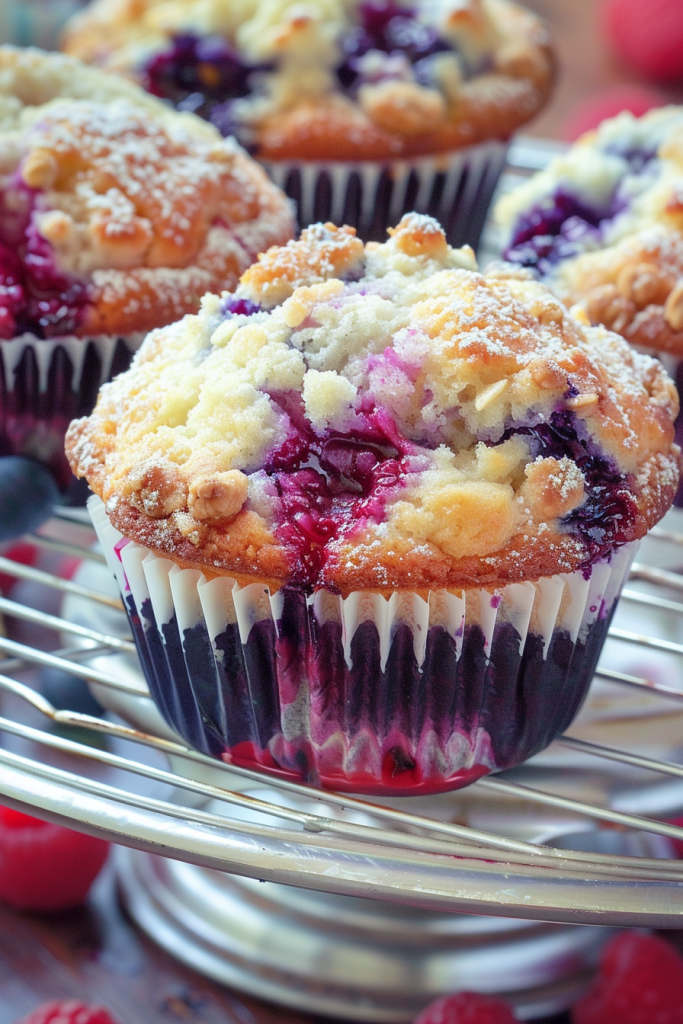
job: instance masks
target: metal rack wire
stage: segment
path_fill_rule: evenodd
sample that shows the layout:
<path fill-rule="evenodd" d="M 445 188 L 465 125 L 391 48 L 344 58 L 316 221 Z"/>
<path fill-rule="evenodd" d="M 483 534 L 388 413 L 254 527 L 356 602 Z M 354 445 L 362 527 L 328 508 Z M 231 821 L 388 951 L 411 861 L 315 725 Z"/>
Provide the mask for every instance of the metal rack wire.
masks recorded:
<path fill-rule="evenodd" d="M 126 698 L 145 696 L 144 683 L 87 663 L 135 651 L 131 640 L 45 613 L 8 598 L 0 598 L 0 613 L 72 638 L 73 644 L 47 652 L 4 636 L 0 637 L 0 690 L 41 715 L 43 727 L 6 715 L 0 716 L 0 733 L 31 742 L 32 753 L 0 748 L 0 792 L 4 801 L 122 844 L 245 875 L 341 894 L 367 896 L 430 908 L 556 921 L 683 926 L 683 861 L 559 847 L 461 823 L 449 800 L 432 800 L 421 813 L 413 801 L 383 803 L 316 790 L 221 763 L 187 748 L 181 741 L 140 731 L 112 716 L 96 717 L 54 708 L 33 686 L 16 677 L 30 667 L 57 668 Z M 518 781 L 514 773 L 482 779 L 465 791 L 467 803 L 487 798 L 528 810 L 538 806 L 569 814 L 589 828 L 618 830 L 623 837 L 635 832 L 683 841 L 683 828 L 661 819 L 602 804 L 534 782 Z M 612 766 L 624 765 L 667 780 L 683 780 L 683 765 L 566 734 L 555 744 L 575 756 Z M 652 594 L 626 587 L 623 602 L 681 617 L 683 604 L 671 597 L 683 589 L 683 575 L 636 562 L 630 579 L 648 582 Z M 118 597 L 2 557 L 0 571 L 111 609 L 121 608 Z M 95 538 L 86 532 L 82 544 L 57 539 L 55 525 L 75 513 L 56 509 L 57 518 L 29 540 L 43 548 L 99 565 L 102 557 L 88 545 Z M 683 690 L 602 667 L 596 676 L 626 689 L 644 692 L 670 707 L 683 701 Z M 610 635 L 643 651 L 656 650 L 683 657 L 683 644 L 615 626 Z M 65 726 L 105 736 L 126 749 L 107 749 L 63 734 Z M 660 527 L 652 536 L 672 547 L 674 557 L 683 543 L 683 534 Z M 149 795 L 130 783 L 134 777 L 168 788 L 165 796 Z M 116 771 L 116 782 L 100 780 L 93 768 Z M 47 753 L 71 758 L 68 768 L 50 762 Z M 683 786 L 669 801 L 683 808 Z M 168 756 L 170 767 L 158 760 L 150 764 L 150 754 Z"/>

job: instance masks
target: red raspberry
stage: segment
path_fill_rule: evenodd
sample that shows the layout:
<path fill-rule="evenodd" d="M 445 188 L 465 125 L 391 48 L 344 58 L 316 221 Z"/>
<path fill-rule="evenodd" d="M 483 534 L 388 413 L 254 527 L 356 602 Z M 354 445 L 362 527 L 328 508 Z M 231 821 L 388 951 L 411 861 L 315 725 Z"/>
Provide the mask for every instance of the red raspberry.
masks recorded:
<path fill-rule="evenodd" d="M 598 127 L 603 120 L 614 117 L 623 111 L 628 111 L 636 116 L 641 116 L 651 109 L 662 106 L 666 101 L 662 94 L 650 87 L 630 85 L 626 85 L 602 92 L 578 105 L 568 119 L 563 132 L 563 137 L 568 141 L 574 141 L 584 133 Z"/>
<path fill-rule="evenodd" d="M 39 820 L 9 808 L 0 806 L 0 900 L 18 910 L 47 911 L 62 910 L 82 903 L 108 855 L 109 844 L 105 841 Z"/>
<path fill-rule="evenodd" d="M 678 858 L 683 858 L 683 839 L 672 839 L 671 841 L 676 851 Z M 683 828 L 683 817 L 670 820 L 670 824 Z"/>
<path fill-rule="evenodd" d="M 517 1019 L 508 1006 L 499 999 L 468 992 L 463 992 L 440 998 L 429 1004 L 415 1019 L 414 1024 L 516 1024 Z"/>
<path fill-rule="evenodd" d="M 17 1022 L 15 1024 L 117 1024 L 107 1010 L 101 1007 L 86 1004 L 76 1000 L 57 1000 L 43 1004 Z"/>
<path fill-rule="evenodd" d="M 572 1013 L 572 1024 L 683 1024 L 683 959 L 671 945 L 659 938 L 634 932 L 623 932 L 610 941 L 603 952 L 598 977 L 590 990 L 574 1007 Z"/>
<path fill-rule="evenodd" d="M 671 83 L 683 80 L 683 5 L 679 0 L 605 0 L 603 8 L 603 22 L 604 30 L 615 51 L 624 62 L 652 80 Z"/>
<path fill-rule="evenodd" d="M 20 541 L 1 551 L 0 552 L 3 556 L 23 565 L 34 567 L 38 560 L 39 552 L 36 546 L 24 541 Z M 2 571 L 0 574 L 0 591 L 4 596 L 8 596 L 11 590 L 17 581 L 17 577 L 11 575 Z"/>

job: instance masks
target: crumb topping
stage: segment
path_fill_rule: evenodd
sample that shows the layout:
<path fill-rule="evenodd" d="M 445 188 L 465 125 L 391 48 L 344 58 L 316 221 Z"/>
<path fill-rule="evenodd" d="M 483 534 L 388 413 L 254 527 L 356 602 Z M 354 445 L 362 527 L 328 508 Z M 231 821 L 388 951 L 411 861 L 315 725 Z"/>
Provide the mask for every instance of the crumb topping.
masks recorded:
<path fill-rule="evenodd" d="M 67 58 L 4 47 L 0 49 L 0 93 L 14 112 L 0 129 L 0 284 L 4 286 L 0 306 L 0 338 L 31 330 L 40 336 L 68 333 L 126 333 L 164 323 L 197 307 L 204 291 L 232 285 L 261 249 L 291 234 L 291 214 L 286 200 L 240 149 L 197 118 L 172 112 L 128 83 L 96 88 L 110 77 Z M 94 100 L 82 95 L 91 83 Z M 50 95 L 50 86 L 65 92 Z"/>
<path fill-rule="evenodd" d="M 475 578 L 532 579 L 586 565 L 647 530 L 671 502 L 679 473 L 672 425 L 679 406 L 674 386 L 658 364 L 603 328 L 583 326 L 540 282 L 477 272 L 471 250 L 452 250 L 435 220 L 413 213 L 404 218 L 384 245 L 360 245 L 351 229 L 318 224 L 284 247 L 269 250 L 244 276 L 236 292 L 204 298 L 200 313 L 149 335 L 129 371 L 103 387 L 94 415 L 73 423 L 66 443 L 72 465 L 104 499 L 114 522 L 131 537 L 204 568 L 308 586 L 327 586 L 341 590 L 388 586 L 464 585 Z"/>
<path fill-rule="evenodd" d="M 546 35 L 538 18 L 506 0 L 446 0 L 437 4 L 421 0 L 255 0 L 97 0 L 70 21 L 63 44 L 69 53 L 138 79 L 150 91 L 212 120 L 225 134 L 234 133 L 263 158 L 349 159 L 349 149 L 358 159 L 374 159 L 379 146 L 381 155 L 445 151 L 485 138 L 504 137 L 538 110 L 550 89 L 552 62 Z"/>

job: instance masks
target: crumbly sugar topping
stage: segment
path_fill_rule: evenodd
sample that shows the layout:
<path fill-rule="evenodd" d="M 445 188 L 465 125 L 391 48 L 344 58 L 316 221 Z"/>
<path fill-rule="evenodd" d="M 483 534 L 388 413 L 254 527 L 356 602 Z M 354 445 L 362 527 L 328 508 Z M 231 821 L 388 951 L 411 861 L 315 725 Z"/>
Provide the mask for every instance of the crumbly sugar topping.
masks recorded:
<path fill-rule="evenodd" d="M 17 299 L 11 312 L 17 325 L 35 329 L 34 293 L 53 294 L 67 305 L 78 290 L 80 307 L 97 307 L 79 314 L 84 330 L 129 330 L 118 321 L 115 307 L 103 299 L 103 290 L 116 291 L 121 308 L 134 312 L 136 304 L 158 301 L 159 315 L 142 319 L 141 328 L 163 323 L 197 306 L 204 291 L 234 283 L 262 248 L 291 235 L 292 216 L 287 202 L 236 144 L 196 117 L 176 113 L 130 84 L 61 56 L 0 47 L 0 92 L 13 112 L 0 129 L 0 245 L 14 252 L 21 266 L 7 265 L 0 251 L 0 271 L 26 293 L 23 307 Z M 45 271 L 40 282 L 32 279 L 31 261 L 38 254 Z M 0 312 L 0 336 L 13 336 L 4 329 Z"/>
<path fill-rule="evenodd" d="M 552 70 L 546 37 L 538 19 L 505 0 L 308 0 L 304 3 L 276 0 L 98 0 L 73 19 L 64 38 L 68 52 L 136 78 L 157 95 L 163 95 L 187 109 L 199 110 L 225 130 L 236 131 L 241 141 L 257 144 L 262 152 L 291 144 L 301 132 L 297 112 L 304 112 L 307 104 L 320 105 L 318 115 L 333 119 L 347 149 L 384 145 L 384 152 L 414 150 L 416 139 L 437 135 L 431 146 L 438 151 L 466 144 L 479 129 L 486 136 L 509 133 L 515 125 L 499 128 L 509 115 L 519 123 L 537 111 L 549 88 Z M 318 158 L 324 158 L 324 124 L 310 125 L 305 144 L 319 147 Z"/>
<path fill-rule="evenodd" d="M 554 572 L 604 554 L 656 516 L 678 476 L 672 444 L 677 393 L 658 362 L 637 353 L 610 331 L 581 325 L 542 284 L 512 276 L 479 274 L 471 250 L 452 250 L 433 219 L 413 214 L 406 216 L 385 244 L 360 244 L 351 229 L 317 224 L 287 246 L 267 252 L 244 276 L 235 293 L 205 297 L 200 313 L 149 335 L 130 370 L 103 388 L 93 417 L 72 424 L 68 444 L 72 465 L 108 503 L 112 516 L 154 547 L 184 552 L 182 560 L 309 585 L 392 585 L 398 563 L 418 587 L 438 565 L 448 579 L 493 563 L 509 550 L 554 552 Z"/>

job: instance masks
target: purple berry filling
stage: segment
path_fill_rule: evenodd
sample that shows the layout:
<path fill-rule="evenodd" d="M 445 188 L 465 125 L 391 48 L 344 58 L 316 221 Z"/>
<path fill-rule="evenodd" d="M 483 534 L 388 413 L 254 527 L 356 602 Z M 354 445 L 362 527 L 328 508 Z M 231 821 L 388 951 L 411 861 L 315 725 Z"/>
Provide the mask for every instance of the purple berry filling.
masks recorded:
<path fill-rule="evenodd" d="M 439 36 L 437 32 L 417 19 L 415 10 L 399 6 L 392 0 L 367 0 L 358 7 L 361 23 L 348 34 L 343 42 L 344 60 L 337 70 L 337 75 L 342 88 L 352 92 L 362 79 L 359 61 L 370 49 L 389 54 L 402 53 L 414 67 L 417 79 L 431 85 L 429 59 L 439 52 L 453 52 L 453 47 Z"/>
<path fill-rule="evenodd" d="M 305 417 L 299 393 L 272 393 L 271 398 L 284 410 L 290 423 L 287 439 L 271 454 L 264 468 L 279 499 L 279 518 L 275 533 L 290 553 L 292 583 L 307 590 L 323 584 L 330 540 L 350 535 L 368 520 L 378 523 L 384 520 L 386 503 L 405 482 L 409 474 L 423 471 L 428 465 L 428 447 L 413 442 L 401 435 L 389 413 L 369 400 L 354 422 L 353 434 L 330 430 L 317 435 Z M 565 410 L 555 412 L 548 423 L 510 428 L 500 439 L 523 435 L 531 440 L 532 457 L 568 458 L 578 466 L 585 478 L 585 498 L 581 505 L 562 518 L 560 526 L 577 537 L 586 548 L 585 568 L 602 559 L 608 559 L 615 548 L 627 542 L 637 512 L 626 475 L 618 473 L 589 440 L 581 437 L 579 424 L 573 413 Z"/>
<path fill-rule="evenodd" d="M 177 106 L 190 110 L 208 118 L 217 105 L 245 96 L 249 93 L 249 76 L 263 67 L 245 64 L 225 39 L 220 36 L 199 37 L 189 33 L 173 37 L 170 49 L 155 55 L 145 69 L 147 90 L 155 95 L 169 99 Z"/>
<path fill-rule="evenodd" d="M 610 221 L 629 206 L 628 189 L 619 184 L 605 209 L 592 208 L 576 196 L 559 187 L 550 204 L 532 208 L 518 219 L 510 245 L 504 253 L 505 260 L 536 269 L 542 275 L 551 272 L 554 265 L 594 245 L 600 244 L 603 236 L 602 225 Z M 614 145 L 604 151 L 622 157 L 628 164 L 627 178 L 631 174 L 642 175 L 643 171 L 656 173 L 656 167 L 652 166 L 657 154 L 655 150 L 645 150 L 635 147 L 623 151 Z"/>
<path fill-rule="evenodd" d="M 586 495 L 582 504 L 564 517 L 560 524 L 568 531 L 576 535 L 587 548 L 588 554 L 584 567 L 609 557 L 616 547 L 628 542 L 630 529 L 638 513 L 629 486 L 628 477 L 615 471 L 606 458 L 594 449 L 589 441 L 580 437 L 578 421 L 572 412 L 562 410 L 554 413 L 549 422 L 530 427 L 517 427 L 505 433 L 503 440 L 513 435 L 523 435 L 532 439 L 532 455 L 561 459 L 566 456 L 577 465 L 584 475 Z"/>
<path fill-rule="evenodd" d="M 383 521 L 386 502 L 408 474 L 425 468 L 424 460 L 419 458 L 420 449 L 400 434 L 389 414 L 369 401 L 354 421 L 353 434 L 330 430 L 317 435 L 305 417 L 299 393 L 272 393 L 271 397 L 286 413 L 290 426 L 287 438 L 270 456 L 264 468 L 280 500 L 280 518 L 275 534 L 289 550 L 292 560 L 291 578 L 296 585 L 310 590 L 320 582 L 328 556 L 327 545 L 330 540 L 349 533 L 368 519 L 378 522 Z"/>
<path fill-rule="evenodd" d="M 88 300 L 88 291 L 86 285 L 58 271 L 51 246 L 38 232 L 32 220 L 35 193 L 22 184 L 14 182 L 0 196 L 0 339 L 10 339 L 29 331 L 39 338 L 50 338 L 74 333 L 81 323 Z"/>
<path fill-rule="evenodd" d="M 188 33 L 173 37 L 169 50 L 155 54 L 144 69 L 146 88 L 153 94 L 170 100 L 179 108 L 191 111 L 211 120 L 224 135 L 240 134 L 240 125 L 234 114 L 234 101 L 249 94 L 252 86 L 251 76 L 254 72 L 268 70 L 270 65 L 252 65 L 244 63 L 233 47 L 221 36 L 201 37 Z M 372 49 L 387 54 L 403 54 L 414 68 L 417 80 L 427 85 L 433 82 L 431 59 L 436 53 L 453 51 L 453 47 L 433 29 L 419 21 L 414 10 L 398 6 L 393 0 L 377 0 L 360 4 L 361 24 L 350 31 L 343 42 L 344 57 L 337 71 L 340 86 L 346 91 L 353 91 L 363 78 L 357 61 Z"/>
<path fill-rule="evenodd" d="M 630 171 L 635 174 L 641 173 L 657 156 L 658 147 L 645 149 L 635 145 L 622 148 L 616 144 L 612 144 L 606 147 L 605 152 L 619 156 L 628 163 Z"/>
<path fill-rule="evenodd" d="M 249 316 L 260 311 L 261 307 L 256 303 L 248 299 L 240 298 L 231 295 L 224 299 L 221 305 L 222 311 L 227 318 L 233 316 L 242 315 Z"/>
<path fill-rule="evenodd" d="M 599 242 L 601 237 L 599 223 L 611 215 L 609 210 L 601 212 L 592 209 L 570 194 L 560 190 L 555 194 L 552 207 L 535 207 L 519 219 L 510 245 L 504 253 L 505 260 L 527 267 L 536 268 L 541 275 L 549 272 L 555 264 L 576 254 L 589 241 Z"/>

